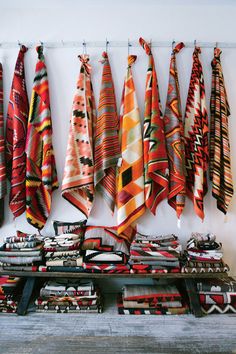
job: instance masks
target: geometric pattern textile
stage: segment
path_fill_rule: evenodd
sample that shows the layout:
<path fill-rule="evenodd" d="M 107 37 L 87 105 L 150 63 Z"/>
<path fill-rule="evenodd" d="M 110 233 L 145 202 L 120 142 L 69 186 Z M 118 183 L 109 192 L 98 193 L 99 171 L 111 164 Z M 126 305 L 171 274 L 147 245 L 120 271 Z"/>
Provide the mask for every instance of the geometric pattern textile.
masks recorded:
<path fill-rule="evenodd" d="M 52 193 L 58 186 L 57 174 L 54 154 L 52 142 L 52 129 L 49 94 L 49 88 L 46 67 L 43 52 L 43 46 L 38 46 L 36 49 L 38 53 L 38 61 L 36 65 L 35 75 L 31 99 L 26 145 L 26 213 L 27 221 L 33 226 L 39 230 L 43 228 L 50 214 Z"/>
<path fill-rule="evenodd" d="M 145 203 L 147 208 L 155 215 L 157 206 L 160 202 L 168 196 L 168 181 L 169 171 L 168 162 L 165 139 L 163 116 L 161 108 L 157 76 L 155 68 L 154 58 L 150 47 L 144 39 L 140 38 L 139 43 L 144 49 L 149 58 L 149 62 L 147 72 L 145 94 L 144 128 L 143 138 L 144 140 L 144 167 L 145 189 Z"/>
<path fill-rule="evenodd" d="M 103 51 L 101 63 L 103 64 L 103 70 L 97 119 L 95 128 L 94 167 L 94 181 L 96 190 L 101 194 L 111 211 L 114 212 L 116 195 L 116 173 L 118 158 L 120 157 L 119 134 L 118 136 L 119 125 L 114 87 L 111 69 L 107 53 Z"/>
<path fill-rule="evenodd" d="M 202 67 L 199 56 L 202 50 L 198 47 L 195 47 L 193 54 L 193 63 L 188 94 L 185 113 L 185 153 L 186 175 L 186 192 L 188 196 L 192 201 L 194 205 L 195 212 L 203 221 L 204 217 L 204 212 L 203 199 L 206 194 L 208 189 L 207 180 L 207 173 L 209 156 L 208 147 L 208 118 L 206 106 L 204 81 Z"/>
<path fill-rule="evenodd" d="M 228 119 L 230 112 L 222 69 L 220 56 L 222 51 L 218 48 L 214 48 L 214 58 L 212 61 L 212 80 L 211 99 L 210 103 L 211 113 L 210 144 L 210 178 L 212 182 L 212 195 L 217 201 L 217 208 L 225 214 L 227 213 L 228 206 L 234 193 L 230 159 L 230 148 L 228 126 Z"/>
<path fill-rule="evenodd" d="M 27 130 L 27 126 L 29 110 L 29 105 L 26 87 L 24 67 L 24 54 L 28 49 L 22 45 L 19 52 L 16 64 L 12 83 L 6 123 L 6 160 L 7 176 L 11 184 L 9 206 L 15 218 L 19 216 L 26 210 L 26 191 L 25 187 L 26 177 L 26 156 L 25 149 Z"/>
<path fill-rule="evenodd" d="M 69 134 L 64 172 L 62 187 L 62 196 L 73 205 L 77 208 L 88 218 L 92 208 L 94 197 L 94 172 L 93 149 L 93 125 L 95 122 L 96 117 L 95 102 L 91 78 L 91 67 L 89 63 L 89 56 L 85 54 L 79 56 L 81 63 L 80 74 L 77 82 L 77 86 L 73 102 L 71 117 Z"/>
<path fill-rule="evenodd" d="M 171 56 L 169 75 L 169 82 L 167 95 L 167 99 L 164 117 L 164 124 L 166 140 L 167 151 L 169 163 L 169 187 L 168 202 L 170 206 L 176 210 L 177 217 L 180 218 L 185 204 L 185 165 L 184 142 L 184 132 L 182 118 L 178 74 L 176 63 L 176 55 L 185 45 L 181 42 L 174 47 Z"/>
<path fill-rule="evenodd" d="M 118 230 L 118 234 L 122 233 L 125 229 L 135 221 L 145 212 L 144 193 L 143 159 L 143 154 L 142 137 L 139 111 L 131 67 L 137 57 L 133 55 L 128 55 L 128 66 L 124 84 L 122 96 L 120 120 L 121 142 L 121 150 L 122 162 L 120 168 L 118 168 L 117 193 L 117 204 Z"/>
<path fill-rule="evenodd" d="M 2 225 L 4 217 L 4 198 L 6 194 L 7 190 L 6 179 L 5 155 L 5 150 L 4 131 L 3 110 L 3 72 L 2 65 L 0 62 L 0 226 Z"/>

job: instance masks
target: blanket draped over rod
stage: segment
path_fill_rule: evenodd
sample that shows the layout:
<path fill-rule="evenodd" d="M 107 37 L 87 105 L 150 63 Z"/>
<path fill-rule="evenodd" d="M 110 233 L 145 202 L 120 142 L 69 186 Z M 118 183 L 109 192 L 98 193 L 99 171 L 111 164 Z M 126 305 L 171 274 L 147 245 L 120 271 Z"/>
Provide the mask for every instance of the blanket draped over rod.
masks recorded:
<path fill-rule="evenodd" d="M 137 57 L 133 55 L 128 55 L 128 66 L 123 89 L 121 106 L 120 123 L 121 145 L 121 156 L 122 160 L 121 165 L 118 170 L 117 195 L 117 201 L 118 233 L 120 234 L 139 218 L 145 211 L 144 194 L 143 158 L 142 138 L 140 117 L 134 83 L 132 74 L 131 65 L 135 62 Z"/>
<path fill-rule="evenodd" d="M 185 204 L 185 165 L 184 142 L 184 132 L 182 118 L 178 74 L 176 63 L 176 55 L 185 45 L 181 42 L 174 47 L 171 56 L 169 76 L 169 81 L 166 106 L 164 117 L 164 124 L 167 150 L 169 161 L 169 185 L 168 202 L 172 208 L 176 210 L 177 217 L 180 218 Z"/>
<path fill-rule="evenodd" d="M 155 68 L 154 58 L 150 47 L 144 39 L 140 38 L 140 44 L 144 49 L 149 58 L 149 62 L 147 72 L 145 94 L 144 130 L 144 166 L 145 188 L 145 203 L 147 208 L 155 215 L 158 204 L 168 196 L 168 176 L 169 175 L 167 154 L 166 148 L 164 128 L 163 117 L 161 107 L 159 92 L 157 76 Z"/>
<path fill-rule="evenodd" d="M 58 188 L 58 183 L 55 159 L 52 142 L 52 128 L 50 108 L 49 91 L 46 67 L 43 52 L 43 46 L 38 46 L 36 49 L 38 53 L 38 61 L 36 65 L 35 75 L 31 100 L 26 144 L 26 212 L 27 220 L 31 225 L 40 230 L 44 227 L 50 213 L 51 207 L 52 192 Z"/>
<path fill-rule="evenodd" d="M 120 151 L 118 129 L 119 131 L 119 122 L 117 112 L 115 93 L 111 69 L 107 53 L 103 51 L 101 63 L 103 64 L 102 82 L 101 86 L 97 120 L 95 128 L 95 142 L 94 157 L 95 161 L 94 170 L 94 181 L 96 190 L 101 194 L 111 211 L 114 212 L 116 195 L 116 175 L 118 158 L 120 157 Z"/>
<path fill-rule="evenodd" d="M 233 189 L 233 181 L 231 169 L 230 154 L 230 148 L 228 126 L 228 119 L 230 112 L 224 80 L 220 56 L 222 51 L 218 48 L 215 48 L 214 53 L 214 58 L 212 61 L 212 84 L 210 105 L 211 111 L 210 145 L 210 178 L 212 182 L 212 195 L 217 201 L 217 208 L 226 214 L 230 202 L 234 192 Z"/>
<path fill-rule="evenodd" d="M 77 83 L 77 87 L 73 102 L 69 134 L 63 180 L 62 185 L 62 196 L 83 213 L 88 218 L 92 208 L 94 197 L 94 171 L 93 148 L 93 126 L 95 123 L 96 117 L 95 102 L 91 78 L 91 67 L 89 63 L 89 56 L 86 54 L 79 56 L 81 67 L 79 77 Z"/>
<path fill-rule="evenodd" d="M 24 56 L 27 49 L 26 47 L 22 45 L 19 52 L 15 68 L 11 89 L 6 122 L 6 160 L 7 176 L 11 185 L 9 205 L 14 217 L 17 217 L 24 213 L 26 208 L 26 190 L 25 186 L 26 180 L 26 159 L 25 146 L 26 142 L 29 107 L 25 78 L 24 61 Z"/>
<path fill-rule="evenodd" d="M 2 225 L 4 218 L 4 198 L 6 194 L 7 190 L 6 180 L 6 176 L 5 155 L 5 149 L 4 130 L 3 109 L 3 72 L 2 65 L 0 62 L 0 226 Z"/>
<path fill-rule="evenodd" d="M 188 94 L 185 113 L 185 152 L 186 174 L 186 193 L 192 201 L 194 205 L 195 212 L 203 221 L 204 217 L 204 209 L 203 200 L 208 190 L 207 177 L 208 162 L 209 158 L 208 145 L 208 118 L 206 106 L 204 81 L 202 67 L 199 56 L 201 50 L 199 47 L 195 47 L 193 54 L 193 63 Z"/>

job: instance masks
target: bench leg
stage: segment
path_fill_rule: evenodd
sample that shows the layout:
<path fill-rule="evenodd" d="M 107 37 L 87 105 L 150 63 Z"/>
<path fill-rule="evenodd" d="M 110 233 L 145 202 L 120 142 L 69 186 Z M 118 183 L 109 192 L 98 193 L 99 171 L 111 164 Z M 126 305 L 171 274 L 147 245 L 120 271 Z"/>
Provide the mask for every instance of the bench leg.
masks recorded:
<path fill-rule="evenodd" d="M 18 306 L 17 314 L 20 315 L 25 315 L 27 312 L 28 307 L 30 300 L 34 287 L 36 279 L 35 277 L 28 277 L 24 286 L 23 292 Z"/>
<path fill-rule="evenodd" d="M 197 295 L 197 290 L 195 282 L 193 279 L 185 279 L 185 284 L 189 298 L 190 303 L 190 307 L 195 317 L 203 317 L 204 314 L 203 314 L 200 303 L 198 293 Z"/>

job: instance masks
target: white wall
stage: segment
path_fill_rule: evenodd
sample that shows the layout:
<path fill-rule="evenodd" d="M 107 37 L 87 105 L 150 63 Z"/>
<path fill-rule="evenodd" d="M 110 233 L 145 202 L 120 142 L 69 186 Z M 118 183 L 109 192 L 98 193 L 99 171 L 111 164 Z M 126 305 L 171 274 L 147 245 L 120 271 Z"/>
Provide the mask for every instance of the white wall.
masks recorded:
<path fill-rule="evenodd" d="M 104 48 L 106 36 L 109 40 L 137 40 L 140 35 L 147 39 L 169 41 L 192 41 L 196 39 L 200 41 L 218 41 L 235 42 L 236 24 L 236 2 L 232 0 L 164 0 L 121 0 L 117 1 L 107 0 L 57 0 L 34 2 L 27 0 L 12 0 L 7 2 L 0 0 L 1 15 L 0 28 L 0 41 L 19 41 L 84 40 L 104 40 Z M 164 201 L 159 207 L 155 217 L 147 213 L 139 221 L 140 232 L 159 233 L 173 232 L 179 235 L 183 245 L 192 231 L 213 231 L 223 243 L 225 258 L 232 268 L 232 273 L 236 273 L 235 253 L 236 249 L 236 198 L 234 197 L 229 210 L 227 223 L 222 213 L 217 210 L 215 201 L 209 191 L 205 201 L 206 218 L 203 224 L 195 214 L 191 202 L 187 203 L 182 219 L 181 229 L 178 230 L 174 210 Z M 77 56 L 82 50 L 74 48 L 45 49 L 45 54 L 49 78 L 55 150 L 59 181 L 62 180 L 69 126 L 70 111 L 80 63 Z M 234 138 L 236 109 L 236 49 L 224 49 L 222 57 L 224 72 L 231 109 L 230 130 L 233 174 L 236 183 L 236 142 Z M 44 234 L 53 234 L 51 220 L 55 219 L 69 221 L 73 221 L 83 218 L 82 214 L 61 197 L 60 189 L 53 194 L 53 203 L 51 216 L 43 231 Z M 119 105 L 126 66 L 127 48 L 109 48 L 109 54 L 113 72 L 118 104 Z M 154 50 L 163 107 L 166 99 L 170 53 L 171 48 L 155 48 Z M 142 48 L 134 48 L 130 51 L 139 56 L 134 68 L 134 75 L 141 112 L 143 112 L 144 100 L 145 77 L 148 59 Z M 184 49 L 177 56 L 183 109 L 186 99 L 191 69 L 192 49 Z M 0 49 L 0 54 L 4 68 L 4 100 L 6 112 L 13 71 L 18 49 Z M 112 225 L 116 223 L 103 201 L 97 196 L 92 213 L 88 223 Z M 0 231 L 2 236 L 13 234 L 16 228 L 26 231 L 35 230 L 26 222 L 24 214 L 14 222 L 6 204 L 6 216 L 4 224 Z M 93 69 L 93 82 L 97 102 L 99 91 L 102 67 L 99 61 L 103 48 L 88 48 Z M 202 60 L 205 79 L 207 100 L 209 104 L 212 49 L 202 49 Z M 36 51 L 31 49 L 26 55 L 26 71 L 28 92 L 30 97 L 36 59 Z"/>

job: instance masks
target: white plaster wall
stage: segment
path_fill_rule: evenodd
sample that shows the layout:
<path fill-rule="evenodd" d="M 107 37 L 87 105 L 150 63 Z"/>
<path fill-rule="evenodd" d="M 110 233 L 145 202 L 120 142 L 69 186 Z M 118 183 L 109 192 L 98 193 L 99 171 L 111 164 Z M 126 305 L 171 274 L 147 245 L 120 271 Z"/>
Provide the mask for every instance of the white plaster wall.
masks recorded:
<path fill-rule="evenodd" d="M 102 40 L 112 40 L 137 40 L 142 35 L 146 40 L 175 41 L 217 41 L 236 42 L 236 2 L 232 0 L 164 0 L 121 0 L 117 1 L 107 0 L 57 0 L 34 2 L 27 0 L 12 0 L 7 2 L 0 0 L 1 19 L 0 24 L 0 41 L 22 41 L 85 40 L 89 41 Z M 236 250 L 236 200 L 234 196 L 229 210 L 227 223 L 223 214 L 216 209 L 216 204 L 209 191 L 205 201 L 206 218 L 203 224 L 194 213 L 192 204 L 188 201 L 182 217 L 181 229 L 177 229 L 177 222 L 174 210 L 165 201 L 161 203 L 154 218 L 148 211 L 139 221 L 138 226 L 141 232 L 158 233 L 176 233 L 184 244 L 192 231 L 213 231 L 223 243 L 225 258 L 232 268 L 232 273 L 236 274 L 235 254 Z M 80 65 L 77 55 L 82 51 L 77 48 L 65 48 L 61 49 L 45 49 L 45 54 L 50 87 L 51 105 L 54 134 L 53 138 L 57 164 L 58 176 L 61 183 L 65 159 L 71 106 Z M 233 176 L 236 190 L 236 143 L 235 139 L 236 119 L 236 49 L 224 49 L 222 59 L 231 110 L 230 133 Z M 60 189 L 53 194 L 53 202 L 51 215 L 43 231 L 44 234 L 53 234 L 52 219 L 74 221 L 83 218 L 82 214 L 61 197 Z M 119 105 L 126 66 L 127 48 L 109 48 L 109 54 L 114 77 L 118 107 Z M 143 114 L 145 79 L 148 58 L 141 47 L 131 49 L 131 53 L 137 54 L 138 58 L 133 70 L 141 113 Z M 154 48 L 162 104 L 165 105 L 170 54 L 171 48 Z M 192 49 L 184 49 L 177 57 L 183 109 L 185 105 L 192 63 Z M 4 69 L 4 103 L 6 112 L 12 77 L 18 49 L 0 49 L 0 54 Z M 97 196 L 89 221 L 90 224 L 111 225 L 116 224 L 116 218 L 112 217 L 104 202 Z M 13 234 L 16 228 L 26 231 L 35 230 L 26 222 L 24 214 L 14 222 L 8 207 L 6 197 L 5 222 L 0 231 L 1 237 Z M 93 69 L 93 81 L 97 103 L 98 101 L 102 67 L 99 61 L 103 48 L 88 48 Z M 202 61 L 205 78 L 207 103 L 209 108 L 212 49 L 202 49 Z M 30 98 L 37 55 L 35 49 L 30 49 L 26 55 L 26 72 L 28 93 Z"/>

